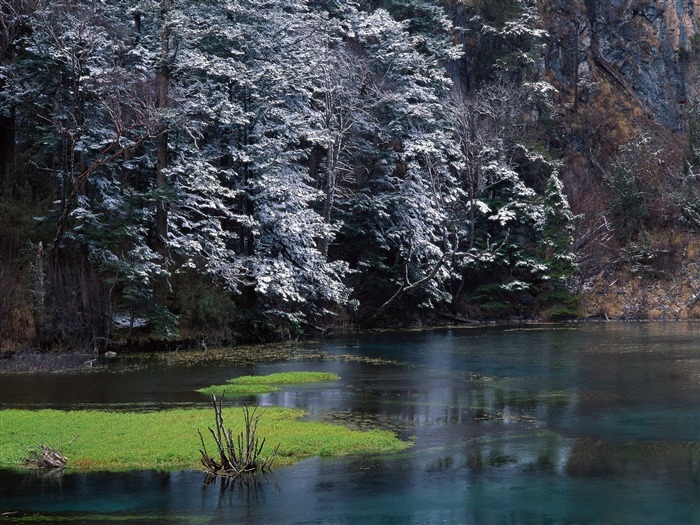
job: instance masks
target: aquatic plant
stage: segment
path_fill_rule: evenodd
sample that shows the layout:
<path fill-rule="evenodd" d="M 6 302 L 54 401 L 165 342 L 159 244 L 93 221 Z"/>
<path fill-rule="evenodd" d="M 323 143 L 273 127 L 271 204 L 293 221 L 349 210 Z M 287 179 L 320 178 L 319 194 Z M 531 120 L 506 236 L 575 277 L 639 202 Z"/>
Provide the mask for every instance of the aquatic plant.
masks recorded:
<path fill-rule="evenodd" d="M 232 395 L 255 395 L 280 391 L 280 387 L 275 385 L 296 385 L 314 383 L 333 382 L 340 379 L 338 375 L 333 373 L 302 371 L 293 371 L 291 372 L 275 373 L 263 376 L 258 375 L 248 376 L 242 376 L 229 380 L 225 385 L 215 385 L 195 390 L 198 392 L 208 394 L 218 394 L 220 397 L 225 392 Z"/>
<path fill-rule="evenodd" d="M 258 407 L 256 406 L 251 410 L 246 406 L 242 406 L 245 429 L 234 440 L 233 431 L 225 428 L 222 412 L 223 395 L 217 400 L 216 395 L 212 392 L 211 397 L 215 415 L 215 429 L 208 428 L 214 439 L 218 453 L 218 461 L 208 453 L 201 431 L 198 430 L 202 447 L 200 451 L 201 457 L 201 463 L 210 475 L 231 478 L 248 482 L 253 475 L 270 470 L 279 448 L 279 443 L 274 449 L 271 455 L 266 458 L 262 458 L 262 451 L 266 440 L 258 441 L 257 430 L 261 415 L 257 413 Z"/>

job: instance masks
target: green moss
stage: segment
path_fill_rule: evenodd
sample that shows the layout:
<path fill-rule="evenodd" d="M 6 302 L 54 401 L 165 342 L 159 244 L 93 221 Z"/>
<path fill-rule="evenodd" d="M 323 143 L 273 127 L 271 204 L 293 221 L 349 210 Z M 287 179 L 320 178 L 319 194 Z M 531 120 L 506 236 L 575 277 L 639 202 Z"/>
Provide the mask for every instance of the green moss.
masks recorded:
<path fill-rule="evenodd" d="M 198 392 L 203 393 L 208 395 L 212 392 L 218 396 L 227 395 L 256 395 L 280 391 L 280 389 L 277 385 L 293 385 L 337 381 L 340 377 L 334 373 L 316 372 L 304 372 L 297 371 L 293 372 L 276 373 L 264 376 L 243 376 L 229 380 L 227 384 L 219 385 L 215 385 L 195 390 Z"/>
<path fill-rule="evenodd" d="M 20 410 L 0 410 L 0 464 L 7 466 L 20 466 L 29 448 L 43 442 L 62 451 L 68 458 L 68 468 L 106 470 L 199 468 L 200 439 L 197 430 L 201 430 L 207 444 L 213 446 L 208 437 L 208 427 L 213 425 L 213 411 L 209 409 L 177 409 L 143 413 L 98 411 Z M 278 407 L 265 408 L 260 421 L 259 436 L 265 438 L 270 448 L 262 453 L 270 452 L 275 444 L 280 443 L 276 464 L 291 463 L 304 457 L 355 454 L 382 453 L 401 450 L 411 446 L 385 431 L 359 431 L 332 424 L 300 421 L 304 411 Z M 225 425 L 237 433 L 243 428 L 242 411 L 238 408 L 224 408 Z"/>
<path fill-rule="evenodd" d="M 309 372 L 297 371 L 295 372 L 290 372 L 276 373 L 264 376 L 243 376 L 230 380 L 229 383 L 237 385 L 278 385 L 301 384 L 319 382 L 331 382 L 339 380 L 339 376 L 333 373 L 317 372 Z"/>
<path fill-rule="evenodd" d="M 215 385 L 198 389 L 195 391 L 209 395 L 213 392 L 217 397 L 228 396 L 239 396 L 258 395 L 280 391 L 280 388 L 272 385 L 264 384 L 245 384 L 241 385 L 228 383 L 227 384 Z"/>

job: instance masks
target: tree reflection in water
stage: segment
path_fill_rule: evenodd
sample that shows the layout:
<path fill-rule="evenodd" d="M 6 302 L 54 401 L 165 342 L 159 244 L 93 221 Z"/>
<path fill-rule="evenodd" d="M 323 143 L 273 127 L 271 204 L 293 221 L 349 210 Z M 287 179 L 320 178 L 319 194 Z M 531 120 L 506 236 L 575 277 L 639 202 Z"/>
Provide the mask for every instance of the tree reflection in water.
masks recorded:
<path fill-rule="evenodd" d="M 342 379 L 331 386 L 294 388 L 258 397 L 259 404 L 303 408 L 312 420 L 335 421 L 355 428 L 386 428 L 415 443 L 410 450 L 391 456 L 308 459 L 292 466 L 276 468 L 274 477 L 260 477 L 251 485 L 237 485 L 221 480 L 203 484 L 201 472 L 68 473 L 57 479 L 44 479 L 13 471 L 0 471 L 0 510 L 76 518 L 95 512 L 109 519 L 140 514 L 151 520 L 220 522 L 233 519 L 240 524 L 331 523 L 401 525 L 409 523 L 500 524 L 584 524 L 695 525 L 700 504 L 700 415 L 697 410 L 700 393 L 700 325 L 691 323 L 610 323 L 553 326 L 487 327 L 458 330 L 352 335 L 314 343 L 299 343 L 300 349 L 274 361 L 241 366 L 185 365 L 139 369 L 111 375 L 98 372 L 68 378 L 59 374 L 3 378 L 2 406 L 54 406 L 66 409 L 82 403 L 126 409 L 130 403 L 201 406 L 207 403 L 193 390 L 231 376 L 305 370 L 337 373 Z"/>

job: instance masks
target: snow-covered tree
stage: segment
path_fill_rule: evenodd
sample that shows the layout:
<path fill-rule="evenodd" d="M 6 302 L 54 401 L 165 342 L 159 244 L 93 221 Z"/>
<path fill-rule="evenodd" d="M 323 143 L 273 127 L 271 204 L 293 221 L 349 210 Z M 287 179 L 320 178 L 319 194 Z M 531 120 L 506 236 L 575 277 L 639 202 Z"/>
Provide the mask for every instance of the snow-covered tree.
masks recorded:
<path fill-rule="evenodd" d="M 455 306 L 467 288 L 476 283 L 482 287 L 487 274 L 489 294 L 475 294 L 488 300 L 493 291 L 510 300 L 516 291 L 537 295 L 539 283 L 564 279 L 573 268 L 570 251 L 573 220 L 564 194 L 556 176 L 558 165 L 541 152 L 522 142 L 522 136 L 535 136 L 541 109 L 546 108 L 549 90 L 545 83 L 520 84 L 501 78 L 472 93 L 452 91 L 450 117 L 462 160 L 456 165 L 464 192 L 463 205 L 454 208 L 462 249 L 457 254 L 455 267 L 460 275 L 454 298 Z"/>
<path fill-rule="evenodd" d="M 546 37 L 538 12 L 537 3 L 532 0 L 492 0 L 487 2 L 472 2 L 466 7 L 472 15 L 466 17 L 467 21 L 461 29 L 465 50 L 464 58 L 469 75 L 468 82 L 471 89 L 479 87 L 483 82 L 490 82 L 499 76 L 504 76 L 511 80 L 519 82 L 536 80 L 540 78 L 543 65 L 544 38 Z"/>
<path fill-rule="evenodd" d="M 252 281 L 247 293 L 247 306 L 286 323 L 311 322 L 314 317 L 329 312 L 328 308 L 345 302 L 348 292 L 342 280 L 345 273 L 345 264 L 328 260 L 323 246 L 334 235 L 327 214 L 319 214 L 317 206 L 323 195 L 316 188 L 307 168 L 310 147 L 306 146 L 312 138 L 309 120 L 320 71 L 315 68 L 324 57 L 319 51 L 319 32 L 327 23 L 323 15 L 311 12 L 305 2 L 270 2 L 262 6 L 253 1 L 225 3 L 225 11 L 217 26 L 221 31 L 217 38 L 226 38 L 230 62 L 223 68 L 212 67 L 220 100 L 223 93 L 240 111 L 233 122 L 219 124 L 217 143 L 236 177 L 232 189 L 239 191 L 235 222 L 239 242 L 238 251 Z M 208 35 L 210 42 L 216 42 L 215 35 Z M 325 200 L 333 197 L 328 189 Z"/>
<path fill-rule="evenodd" d="M 565 198 L 552 178 L 555 168 L 522 137 L 532 135 L 546 106 L 547 84 L 537 81 L 537 55 L 541 34 L 529 2 L 499 0 L 503 13 L 484 4 L 465 30 L 470 43 L 493 47 L 492 62 L 478 92 L 467 89 L 451 101 L 448 68 L 464 50 L 453 43 L 457 33 L 438 1 L 259 0 L 140 0 L 93 2 L 79 0 L 0 2 L 3 57 L 0 72 L 2 118 L 20 119 L 16 127 L 26 169 L 44 180 L 43 234 L 49 261 L 45 265 L 49 307 L 66 303 L 58 329 L 95 339 L 111 337 L 109 321 L 159 337 L 175 334 L 179 319 L 210 319 L 194 301 L 227 306 L 226 321 L 240 323 L 239 331 L 249 335 L 322 324 L 346 306 L 360 304 L 358 319 L 371 323 L 393 308 L 434 308 L 459 295 L 473 276 L 488 270 L 499 287 L 524 288 L 545 280 L 555 253 L 565 252 L 555 232 L 566 230 Z M 21 56 L 7 59 L 10 39 Z M 3 185 L 11 179 L 3 152 Z"/>
<path fill-rule="evenodd" d="M 446 263 L 453 248 L 445 209 L 455 198 L 456 188 L 449 169 L 453 145 L 444 117 L 444 97 L 451 83 L 442 69 L 434 68 L 434 57 L 423 55 L 418 48 L 419 42 L 408 33 L 408 22 L 397 21 L 386 11 L 379 9 L 371 13 L 358 13 L 346 48 L 362 80 L 356 95 L 364 111 L 353 124 L 352 147 L 355 170 L 353 191 L 342 210 L 344 240 L 352 245 L 363 246 L 363 250 L 348 257 L 352 265 L 361 271 L 360 279 L 382 277 L 375 283 L 391 301 L 397 290 L 419 292 L 415 297 L 426 305 L 445 299 L 444 288 L 437 284 L 449 277 Z"/>
<path fill-rule="evenodd" d="M 576 218 L 572 212 L 565 194 L 563 184 L 556 172 L 551 175 L 546 184 L 542 198 L 542 216 L 537 225 L 538 229 L 541 233 L 540 248 L 540 256 L 547 267 L 546 279 L 553 281 L 557 285 L 566 284 L 567 280 L 576 269 L 576 256 L 572 253 L 573 237 Z"/>
<path fill-rule="evenodd" d="M 27 28 L 22 46 L 23 56 L 14 79 L 22 88 L 15 91 L 22 116 L 28 120 L 23 124 L 36 130 L 36 134 L 21 138 L 33 152 L 33 162 L 55 183 L 56 193 L 46 218 L 54 223 L 54 233 L 48 241 L 51 257 L 47 265 L 48 274 L 65 276 L 46 280 L 50 289 L 46 299 L 53 304 L 55 329 L 79 337 L 103 337 L 108 334 L 111 314 L 109 293 L 104 291 L 90 261 L 95 252 L 103 250 L 108 243 L 103 227 L 109 223 L 109 210 L 129 210 L 120 189 L 125 173 L 119 166 L 157 133 L 153 101 L 147 89 L 147 79 L 135 65 L 141 60 L 131 55 L 132 44 L 121 8 L 106 3 L 64 2 L 38 2 L 36 8 L 26 20 Z"/>

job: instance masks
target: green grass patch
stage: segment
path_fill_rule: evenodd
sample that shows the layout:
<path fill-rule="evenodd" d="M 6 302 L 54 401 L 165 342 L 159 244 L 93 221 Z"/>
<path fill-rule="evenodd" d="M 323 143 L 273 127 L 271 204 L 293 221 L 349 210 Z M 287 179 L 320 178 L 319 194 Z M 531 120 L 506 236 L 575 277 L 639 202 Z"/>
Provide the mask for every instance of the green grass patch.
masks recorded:
<path fill-rule="evenodd" d="M 217 397 L 228 396 L 237 396 L 258 395 L 280 391 L 281 390 L 278 386 L 263 384 L 248 384 L 240 385 L 228 383 L 227 384 L 217 385 L 212 385 L 208 387 L 201 388 L 196 390 L 197 392 L 206 394 L 208 395 L 213 392 Z"/>
<path fill-rule="evenodd" d="M 230 380 L 229 383 L 237 385 L 284 385 L 301 384 L 323 382 L 333 382 L 338 380 L 339 376 L 333 373 L 317 372 L 303 372 L 297 371 L 295 372 L 288 372 L 278 373 L 262 376 L 243 376 Z"/>
<path fill-rule="evenodd" d="M 106 470 L 199 468 L 199 453 L 200 443 L 197 428 L 202 431 L 209 449 L 216 450 L 206 428 L 213 425 L 213 410 L 209 409 L 178 409 L 140 413 L 130 412 L 37 410 L 0 410 L 0 464 L 7 466 L 20 466 L 28 449 L 42 443 L 58 449 L 68 457 L 68 467 L 76 469 Z M 398 451 L 409 447 L 410 443 L 399 440 L 394 434 L 382 430 L 359 431 L 327 423 L 299 421 L 304 411 L 279 407 L 264 408 L 258 430 L 260 438 L 266 437 L 266 445 L 262 455 L 270 454 L 276 444 L 281 443 L 275 464 L 288 464 L 309 456 L 336 456 L 350 454 L 371 454 Z M 240 407 L 224 408 L 225 425 L 237 433 L 243 429 L 243 416 Z"/>
<path fill-rule="evenodd" d="M 229 380 L 227 384 L 219 385 L 215 385 L 195 390 L 198 392 L 207 394 L 214 393 L 218 396 L 227 395 L 256 395 L 280 391 L 279 385 L 295 385 L 337 381 L 340 377 L 334 373 L 297 371 L 295 372 L 288 372 L 278 373 L 262 376 L 242 376 Z"/>

